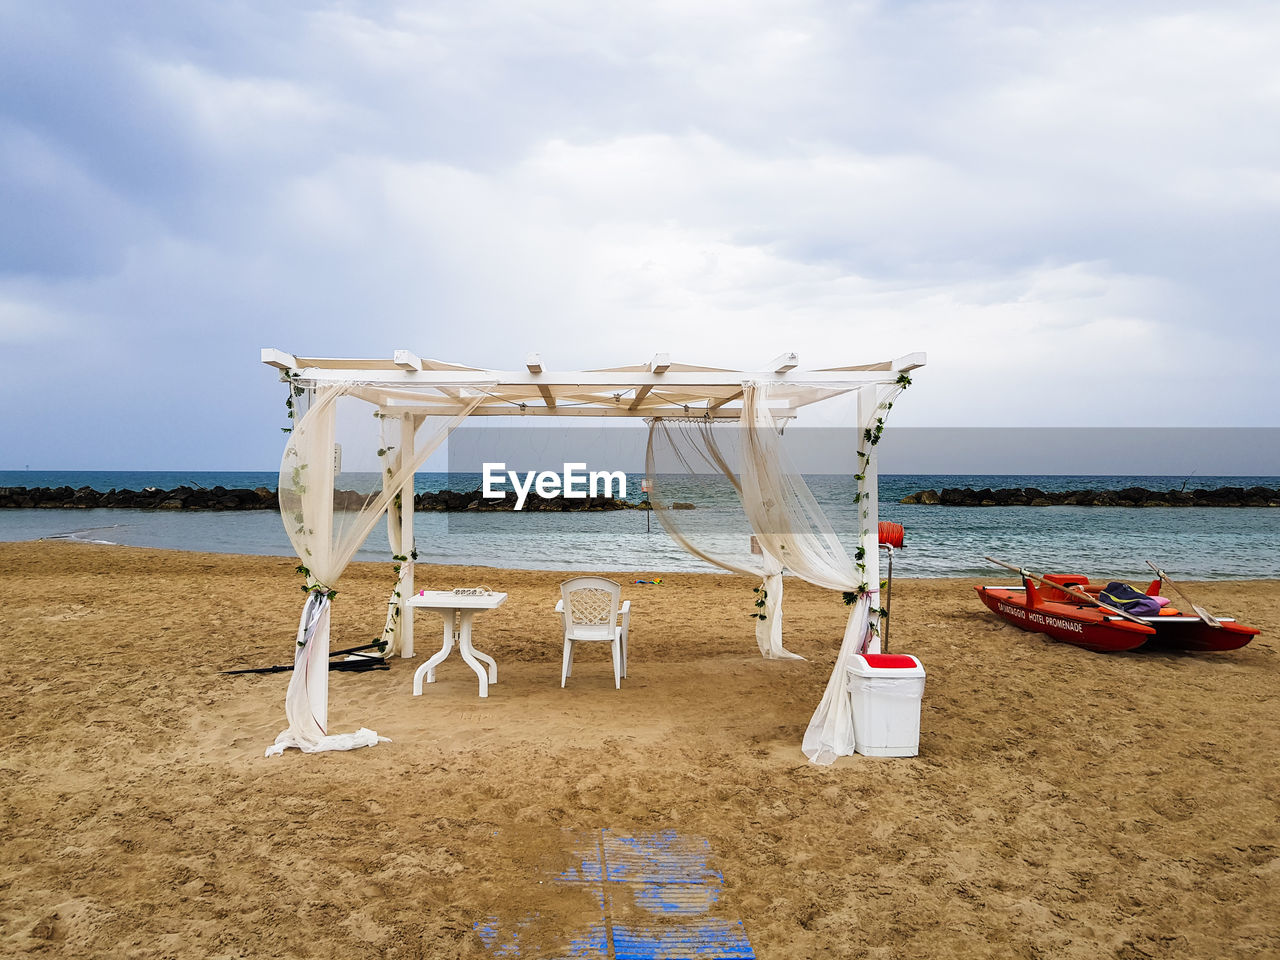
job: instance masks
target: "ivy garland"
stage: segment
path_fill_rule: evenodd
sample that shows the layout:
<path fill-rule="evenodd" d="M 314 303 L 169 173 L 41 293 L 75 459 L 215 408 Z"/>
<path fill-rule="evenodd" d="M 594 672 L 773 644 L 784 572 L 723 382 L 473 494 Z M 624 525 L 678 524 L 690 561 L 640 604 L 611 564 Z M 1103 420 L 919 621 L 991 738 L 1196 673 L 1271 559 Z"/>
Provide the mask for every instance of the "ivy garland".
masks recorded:
<path fill-rule="evenodd" d="M 384 459 L 393 451 L 397 448 L 393 446 L 380 447 L 377 451 L 377 456 Z M 385 466 L 385 473 L 387 477 L 395 476 L 392 466 Z M 400 507 L 400 495 L 398 492 L 395 497 L 395 506 Z"/>
<path fill-rule="evenodd" d="M 402 596 L 400 589 L 400 576 L 403 564 L 411 559 L 417 561 L 418 553 L 415 546 L 408 555 L 393 555 L 392 560 L 396 562 L 394 568 L 397 578 L 397 582 L 389 602 L 391 606 L 391 621 L 384 629 L 382 636 L 376 642 L 380 653 L 385 652 L 389 642 L 388 635 L 393 633 L 401 615 L 401 607 L 399 602 Z"/>
<path fill-rule="evenodd" d="M 294 571 L 304 576 L 305 581 L 301 588 L 304 593 L 313 593 L 321 595 L 331 601 L 337 595 L 337 591 L 322 584 L 315 580 L 309 568 L 300 563 Z M 305 646 L 305 641 L 301 641 L 296 644 L 300 647 Z"/>
<path fill-rule="evenodd" d="M 300 589 L 305 593 L 318 593 L 324 595 L 327 599 L 332 600 L 337 594 L 336 589 L 327 587 L 315 580 L 309 568 L 300 563 L 294 570 L 303 576 L 306 581 Z"/>
<path fill-rule="evenodd" d="M 767 590 L 762 586 L 753 588 L 753 593 L 758 594 L 754 604 L 757 610 L 749 615 L 752 618 L 761 621 L 767 620 L 767 615 L 764 611 L 767 601 Z"/>
<path fill-rule="evenodd" d="M 288 370 L 281 372 L 280 381 L 288 384 L 288 389 L 285 402 L 287 417 L 292 423 L 296 418 L 295 398 L 301 397 L 305 392 L 305 388 L 300 385 L 301 373 Z M 288 434 L 292 433 L 293 425 L 280 428 L 283 433 Z"/>

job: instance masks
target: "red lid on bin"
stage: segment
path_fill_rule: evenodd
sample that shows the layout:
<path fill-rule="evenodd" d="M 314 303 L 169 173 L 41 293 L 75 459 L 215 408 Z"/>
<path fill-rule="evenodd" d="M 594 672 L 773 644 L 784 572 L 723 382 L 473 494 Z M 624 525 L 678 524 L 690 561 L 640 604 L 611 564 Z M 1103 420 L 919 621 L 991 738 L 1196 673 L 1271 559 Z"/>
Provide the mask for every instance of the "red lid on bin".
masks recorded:
<path fill-rule="evenodd" d="M 905 655 L 883 654 L 864 654 L 862 655 L 868 666 L 874 669 L 908 669 L 916 667 L 916 662 L 913 657 Z"/>

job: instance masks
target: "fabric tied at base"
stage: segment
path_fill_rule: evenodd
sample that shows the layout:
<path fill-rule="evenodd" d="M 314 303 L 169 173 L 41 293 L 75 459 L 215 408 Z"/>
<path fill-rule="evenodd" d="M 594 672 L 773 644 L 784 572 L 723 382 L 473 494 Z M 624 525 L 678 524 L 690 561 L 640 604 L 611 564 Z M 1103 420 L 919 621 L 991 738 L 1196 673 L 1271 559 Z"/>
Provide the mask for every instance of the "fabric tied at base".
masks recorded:
<path fill-rule="evenodd" d="M 314 742 L 306 741 L 297 738 L 289 731 L 282 732 L 277 738 L 276 743 L 265 751 L 265 757 L 280 756 L 288 748 L 295 747 L 305 753 L 348 750 L 375 745 L 380 742 L 391 742 L 389 738 L 380 736 L 374 731 L 365 728 L 361 728 L 354 733 L 323 736 Z"/>
<path fill-rule="evenodd" d="M 390 740 L 364 728 L 352 734 L 328 735 L 326 729 L 327 720 L 330 599 L 322 588 L 309 593 L 300 618 L 295 651 L 295 661 L 285 703 L 289 728 L 278 735 L 274 744 L 266 750 L 265 757 L 277 756 L 292 746 L 306 753 L 353 749 Z"/>
<path fill-rule="evenodd" d="M 756 636 L 759 649 L 763 657 L 770 660 L 805 660 L 802 656 L 784 648 L 782 637 L 782 617 L 783 577 L 780 565 L 771 557 L 766 557 L 767 570 L 760 588 L 765 594 L 764 619 L 757 621 Z"/>
<path fill-rule="evenodd" d="M 836 663 L 820 703 L 812 717 L 803 739 L 802 750 L 810 761 L 818 765 L 831 765 L 839 756 L 852 756 L 855 752 L 855 741 L 852 706 L 846 686 L 846 672 L 856 654 L 861 652 L 869 636 L 871 600 L 869 592 L 857 600 L 851 612 Z"/>

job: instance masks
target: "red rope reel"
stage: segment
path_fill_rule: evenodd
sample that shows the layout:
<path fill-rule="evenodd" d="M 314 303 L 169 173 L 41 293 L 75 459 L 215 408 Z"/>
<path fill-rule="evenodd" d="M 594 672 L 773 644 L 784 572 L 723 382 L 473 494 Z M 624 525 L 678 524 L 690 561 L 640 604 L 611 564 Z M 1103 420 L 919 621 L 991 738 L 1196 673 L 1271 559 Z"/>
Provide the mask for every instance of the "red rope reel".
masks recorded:
<path fill-rule="evenodd" d="M 903 525 L 887 521 L 879 521 L 878 528 L 879 543 L 888 545 L 900 550 L 904 545 L 905 531 Z"/>

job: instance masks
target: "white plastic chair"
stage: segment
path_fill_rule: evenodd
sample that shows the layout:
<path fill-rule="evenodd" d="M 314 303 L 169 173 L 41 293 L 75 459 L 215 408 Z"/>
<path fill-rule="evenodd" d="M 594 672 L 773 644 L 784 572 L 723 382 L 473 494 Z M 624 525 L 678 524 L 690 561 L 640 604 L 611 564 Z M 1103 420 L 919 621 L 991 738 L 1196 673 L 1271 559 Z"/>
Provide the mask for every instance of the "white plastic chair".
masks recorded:
<path fill-rule="evenodd" d="M 611 644 L 616 688 L 620 688 L 620 680 L 627 675 L 627 648 L 630 602 L 620 602 L 621 584 L 599 577 L 579 577 L 561 583 L 562 596 L 555 609 L 561 616 L 564 629 L 564 646 L 561 683 L 562 689 L 572 671 L 573 644 L 580 641 L 593 642 L 607 642 Z"/>

